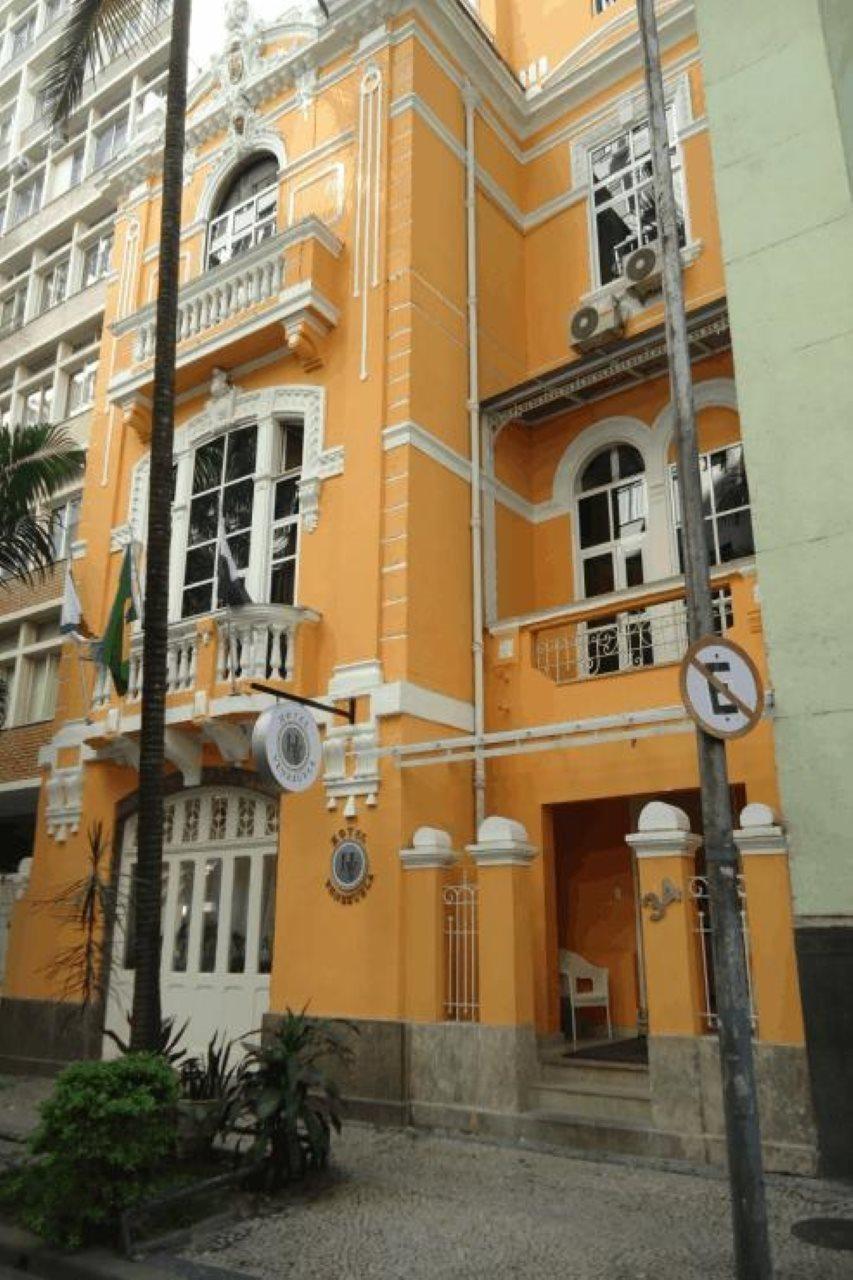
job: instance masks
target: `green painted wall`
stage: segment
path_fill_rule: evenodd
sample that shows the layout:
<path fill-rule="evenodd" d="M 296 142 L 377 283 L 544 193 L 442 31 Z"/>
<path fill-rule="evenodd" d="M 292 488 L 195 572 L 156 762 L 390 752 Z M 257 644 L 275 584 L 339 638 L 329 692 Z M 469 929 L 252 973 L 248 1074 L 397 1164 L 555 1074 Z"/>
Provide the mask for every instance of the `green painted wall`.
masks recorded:
<path fill-rule="evenodd" d="M 853 915 L 853 203 L 850 196 L 853 171 L 853 2 L 847 0 L 696 0 L 706 82 L 743 431 L 754 507 L 761 600 L 778 711 L 777 742 L 785 820 L 791 834 L 795 907 L 798 917 Z"/>

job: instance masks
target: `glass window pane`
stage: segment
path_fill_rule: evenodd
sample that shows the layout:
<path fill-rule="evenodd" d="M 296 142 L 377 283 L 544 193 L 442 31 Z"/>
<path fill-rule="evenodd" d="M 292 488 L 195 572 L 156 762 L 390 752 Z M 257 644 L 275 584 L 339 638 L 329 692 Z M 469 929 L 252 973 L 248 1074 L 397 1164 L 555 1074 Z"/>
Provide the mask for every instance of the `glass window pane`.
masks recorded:
<path fill-rule="evenodd" d="M 211 612 L 212 584 L 208 583 L 202 586 L 193 586 L 183 592 L 182 617 L 188 617 Z"/>
<path fill-rule="evenodd" d="M 296 552 L 297 534 L 296 525 L 292 523 L 287 525 L 276 527 L 273 531 L 272 557 L 274 561 L 294 556 Z"/>
<path fill-rule="evenodd" d="M 588 463 L 582 475 L 581 484 L 582 491 L 586 491 L 611 482 L 613 478 L 612 467 L 611 450 L 608 448 L 599 453 Z"/>
<path fill-rule="evenodd" d="M 719 517 L 717 523 L 717 528 L 720 551 L 720 560 L 724 563 L 754 553 L 754 546 L 751 517 L 749 510 L 744 510 L 740 512 Z"/>
<path fill-rule="evenodd" d="M 218 496 L 215 492 L 201 497 L 192 499 L 190 507 L 190 514 L 188 540 L 190 546 L 196 544 L 215 540 L 217 536 L 218 514 Z"/>
<path fill-rule="evenodd" d="M 742 447 L 738 445 L 713 453 L 710 458 L 711 483 L 713 487 L 714 502 L 717 513 L 749 505 L 749 494 Z"/>
<path fill-rule="evenodd" d="M 254 490 L 254 484 L 252 480 L 244 480 L 227 486 L 223 491 L 222 514 L 225 531 L 229 534 L 236 531 L 249 528 L 251 524 Z"/>
<path fill-rule="evenodd" d="M 636 552 L 626 557 L 625 561 L 626 581 L 626 586 L 631 587 L 641 585 L 644 581 L 642 553 Z"/>
<path fill-rule="evenodd" d="M 608 494 L 604 492 L 580 499 L 578 504 L 580 527 L 580 546 L 586 548 L 609 542 L 611 537 Z"/>
<path fill-rule="evenodd" d="M 219 485 L 221 481 L 225 443 L 224 436 L 212 441 L 196 451 L 194 463 L 193 488 L 193 493 L 198 493 L 206 491 Z"/>
<path fill-rule="evenodd" d="M 614 538 L 618 538 L 626 534 L 638 534 L 645 531 L 646 501 L 646 488 L 644 479 L 620 486 L 611 491 Z"/>
<path fill-rule="evenodd" d="M 283 604 L 293 604 L 295 589 L 295 562 L 291 560 L 280 564 L 273 569 L 271 577 L 271 589 L 270 594 L 272 603 Z"/>
<path fill-rule="evenodd" d="M 596 219 L 602 285 L 621 276 L 623 259 L 639 245 L 639 227 L 634 196 L 621 198 L 610 206 L 598 212 Z"/>
<path fill-rule="evenodd" d="M 279 520 L 298 513 L 299 507 L 299 491 L 297 478 L 277 482 L 275 493 L 274 519 Z"/>
<path fill-rule="evenodd" d="M 215 544 L 211 543 L 205 546 L 189 551 L 186 558 L 185 585 L 212 580 L 214 573 L 214 565 L 215 557 L 214 548 Z"/>
<path fill-rule="evenodd" d="M 625 445 L 619 445 L 617 449 L 619 478 L 623 479 L 643 473 L 645 469 L 642 455 L 636 447 Z"/>
<path fill-rule="evenodd" d="M 199 953 L 199 973 L 213 973 L 216 969 L 216 959 L 222 871 L 221 858 L 207 860 L 205 864 L 201 933 Z"/>
<path fill-rule="evenodd" d="M 586 629 L 586 642 L 588 675 L 598 675 L 618 671 L 620 666 L 619 651 L 619 634 L 616 620 L 611 618 L 602 618 Z"/>
<path fill-rule="evenodd" d="M 235 536 L 229 537 L 227 541 L 236 565 L 238 569 L 243 569 L 247 568 L 249 562 L 250 542 L 251 533 L 246 533 Z"/>
<path fill-rule="evenodd" d="M 250 872 L 250 861 L 248 857 L 241 856 L 234 859 L 234 869 L 229 936 L 228 959 L 228 973 L 244 973 L 246 965 L 246 951 Z"/>
<path fill-rule="evenodd" d="M 192 905 L 195 865 L 192 861 L 184 861 L 180 863 L 177 899 L 175 913 L 171 968 L 173 972 L 186 972 L 187 966 L 190 920 Z"/>
<path fill-rule="evenodd" d="M 228 437 L 228 449 L 226 470 L 225 481 L 234 480 L 253 473 L 255 468 L 257 430 L 255 426 L 250 426 L 231 433 Z"/>
<path fill-rule="evenodd" d="M 285 431 L 283 466 L 283 471 L 290 471 L 301 467 L 303 454 L 303 442 L 304 436 L 302 423 L 287 423 Z"/>
<path fill-rule="evenodd" d="M 276 855 L 264 855 L 261 895 L 260 929 L 258 947 L 258 973 L 267 974 L 271 972 L 274 932 Z"/>
<path fill-rule="evenodd" d="M 584 584 L 585 596 L 592 597 L 612 591 L 615 586 L 613 560 L 612 555 L 608 554 L 590 557 L 583 562 Z"/>

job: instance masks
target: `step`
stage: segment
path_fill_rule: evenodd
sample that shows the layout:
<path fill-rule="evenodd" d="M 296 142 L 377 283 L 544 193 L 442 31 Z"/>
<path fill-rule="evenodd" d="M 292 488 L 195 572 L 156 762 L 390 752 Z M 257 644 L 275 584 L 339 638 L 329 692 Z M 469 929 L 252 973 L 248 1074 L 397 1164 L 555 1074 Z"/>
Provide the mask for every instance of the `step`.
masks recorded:
<path fill-rule="evenodd" d="M 683 1160 L 689 1157 L 680 1135 L 656 1129 L 649 1125 L 630 1121 L 614 1122 L 540 1109 L 531 1109 L 522 1114 L 520 1121 L 519 1136 L 529 1141 L 581 1152 L 597 1152 L 650 1158 Z"/>
<path fill-rule="evenodd" d="M 530 1104 L 533 1109 L 594 1119 L 639 1122 L 651 1119 L 651 1100 L 648 1088 L 638 1087 L 629 1088 L 621 1084 L 610 1085 L 596 1081 L 589 1083 L 583 1082 L 541 1081 L 530 1088 Z"/>
<path fill-rule="evenodd" d="M 605 1085 L 609 1087 L 624 1087 L 629 1090 L 648 1089 L 649 1071 L 647 1065 L 604 1062 L 600 1063 L 584 1060 L 564 1059 L 547 1059 L 540 1062 L 540 1080 L 544 1083 L 560 1083 L 584 1085 Z"/>

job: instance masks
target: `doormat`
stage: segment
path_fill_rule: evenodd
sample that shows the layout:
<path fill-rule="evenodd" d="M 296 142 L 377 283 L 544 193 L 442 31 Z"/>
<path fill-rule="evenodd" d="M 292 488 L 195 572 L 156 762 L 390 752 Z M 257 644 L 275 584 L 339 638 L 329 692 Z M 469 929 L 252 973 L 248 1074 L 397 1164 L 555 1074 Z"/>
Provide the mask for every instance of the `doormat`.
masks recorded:
<path fill-rule="evenodd" d="M 562 1056 L 572 1059 L 618 1063 L 630 1065 L 648 1065 L 648 1044 L 645 1035 L 629 1039 L 617 1040 L 600 1044 L 595 1046 L 568 1051 Z"/>
<path fill-rule="evenodd" d="M 853 1219 L 816 1218 L 798 1221 L 792 1225 L 792 1233 L 795 1237 L 808 1243 L 831 1250 L 853 1252 Z"/>

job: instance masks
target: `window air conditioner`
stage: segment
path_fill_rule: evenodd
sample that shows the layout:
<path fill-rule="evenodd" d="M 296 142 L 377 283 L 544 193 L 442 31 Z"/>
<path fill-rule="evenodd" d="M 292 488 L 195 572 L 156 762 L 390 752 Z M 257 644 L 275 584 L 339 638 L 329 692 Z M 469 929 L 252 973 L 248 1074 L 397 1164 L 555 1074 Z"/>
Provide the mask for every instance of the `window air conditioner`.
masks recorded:
<path fill-rule="evenodd" d="M 659 242 L 654 241 L 635 250 L 626 256 L 623 267 L 623 277 L 633 292 L 641 298 L 660 291 L 662 282 L 663 259 Z"/>
<path fill-rule="evenodd" d="M 24 176 L 29 172 L 30 166 L 30 162 L 27 156 L 23 155 L 16 155 L 10 162 L 9 166 L 12 173 L 16 178 L 20 178 Z"/>
<path fill-rule="evenodd" d="M 571 343 L 577 350 L 586 351 L 605 345 L 623 335 L 624 324 L 618 299 L 612 298 L 583 306 L 573 314 L 570 324 Z"/>

